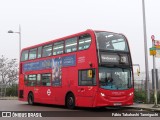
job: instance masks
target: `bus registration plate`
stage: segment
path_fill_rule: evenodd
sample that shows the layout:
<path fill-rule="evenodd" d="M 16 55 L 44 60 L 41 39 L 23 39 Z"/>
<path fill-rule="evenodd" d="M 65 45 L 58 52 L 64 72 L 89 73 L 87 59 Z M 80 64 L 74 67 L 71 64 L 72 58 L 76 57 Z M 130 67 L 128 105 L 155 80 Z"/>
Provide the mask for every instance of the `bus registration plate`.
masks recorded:
<path fill-rule="evenodd" d="M 121 106 L 122 104 L 123 103 L 117 102 L 113 104 L 115 105 L 113 106 Z"/>

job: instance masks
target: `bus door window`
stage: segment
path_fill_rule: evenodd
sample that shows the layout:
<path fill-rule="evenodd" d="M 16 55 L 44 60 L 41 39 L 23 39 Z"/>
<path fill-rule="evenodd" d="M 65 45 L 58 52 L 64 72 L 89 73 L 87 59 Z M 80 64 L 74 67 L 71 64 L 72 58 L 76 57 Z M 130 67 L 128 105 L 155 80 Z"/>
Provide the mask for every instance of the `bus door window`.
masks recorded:
<path fill-rule="evenodd" d="M 96 78 L 95 73 L 95 69 L 89 69 L 87 70 L 79 70 L 79 85 L 82 86 L 87 86 L 96 85 Z M 93 75 L 90 75 L 91 74 Z"/>

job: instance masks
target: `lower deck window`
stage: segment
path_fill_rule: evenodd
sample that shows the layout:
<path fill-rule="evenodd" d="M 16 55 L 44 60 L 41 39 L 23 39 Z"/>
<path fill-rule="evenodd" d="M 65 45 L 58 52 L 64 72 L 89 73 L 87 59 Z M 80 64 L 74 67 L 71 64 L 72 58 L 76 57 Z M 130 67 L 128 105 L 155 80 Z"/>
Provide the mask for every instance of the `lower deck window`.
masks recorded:
<path fill-rule="evenodd" d="M 42 86 L 51 86 L 51 74 L 42 74 L 41 78 L 42 80 Z"/>
<path fill-rule="evenodd" d="M 26 81 L 27 86 L 35 86 L 36 84 L 36 75 L 28 75 L 27 83 Z"/>
<path fill-rule="evenodd" d="M 39 74 L 25 75 L 24 82 L 26 86 L 51 86 L 51 74 L 50 73 L 47 73 L 43 74 Z"/>

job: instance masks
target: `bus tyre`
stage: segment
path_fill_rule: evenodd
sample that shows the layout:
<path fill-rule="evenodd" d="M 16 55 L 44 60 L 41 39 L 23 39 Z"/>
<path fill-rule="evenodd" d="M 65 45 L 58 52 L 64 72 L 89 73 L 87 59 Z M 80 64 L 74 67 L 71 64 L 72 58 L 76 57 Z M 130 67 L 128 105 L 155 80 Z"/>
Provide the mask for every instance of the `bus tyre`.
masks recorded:
<path fill-rule="evenodd" d="M 33 105 L 34 103 L 34 98 L 33 93 L 29 93 L 28 98 L 28 103 L 29 105 Z"/>
<path fill-rule="evenodd" d="M 66 103 L 67 108 L 72 109 L 76 108 L 75 107 L 75 98 L 73 94 L 71 93 L 70 92 L 67 96 Z"/>

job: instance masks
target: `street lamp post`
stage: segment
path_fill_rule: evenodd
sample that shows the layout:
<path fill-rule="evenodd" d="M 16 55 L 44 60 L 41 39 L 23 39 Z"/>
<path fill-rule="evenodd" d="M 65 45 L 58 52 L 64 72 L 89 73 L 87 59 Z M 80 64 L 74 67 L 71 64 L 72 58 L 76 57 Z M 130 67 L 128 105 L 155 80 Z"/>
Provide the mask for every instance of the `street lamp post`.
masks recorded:
<path fill-rule="evenodd" d="M 19 24 L 19 31 L 17 32 L 15 32 L 11 30 L 8 31 L 8 33 L 15 33 L 19 34 L 19 56 L 20 58 L 21 48 L 21 26 Z"/>
<path fill-rule="evenodd" d="M 19 24 L 19 31 L 17 32 L 15 32 L 11 30 L 8 31 L 8 33 L 17 33 L 19 36 L 19 60 L 20 62 L 21 50 L 21 26 Z M 17 92 L 17 87 L 15 87 L 15 88 Z M 20 69 L 20 66 L 19 67 Z"/>
<path fill-rule="evenodd" d="M 150 103 L 150 98 L 149 83 L 149 75 L 148 60 L 148 54 L 147 41 L 146 26 L 145 11 L 145 4 L 144 0 L 142 0 L 142 5 L 143 19 L 143 24 L 144 38 L 144 44 L 145 58 L 145 66 L 146 80 L 146 84 L 147 98 L 147 103 Z"/>

